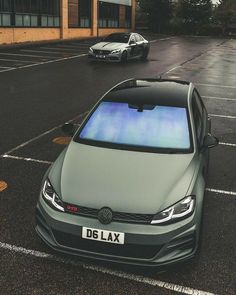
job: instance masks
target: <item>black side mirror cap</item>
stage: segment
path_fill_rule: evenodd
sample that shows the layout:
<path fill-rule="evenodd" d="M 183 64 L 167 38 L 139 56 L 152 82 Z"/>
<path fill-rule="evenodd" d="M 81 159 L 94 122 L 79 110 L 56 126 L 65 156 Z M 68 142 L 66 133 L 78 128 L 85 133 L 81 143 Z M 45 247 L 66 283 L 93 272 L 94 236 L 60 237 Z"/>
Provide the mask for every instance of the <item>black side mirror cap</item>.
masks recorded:
<path fill-rule="evenodd" d="M 63 132 L 64 133 L 67 135 L 69 135 L 71 137 L 73 136 L 76 130 L 76 126 L 74 124 L 70 123 L 65 123 L 61 128 L 61 129 Z"/>
<path fill-rule="evenodd" d="M 203 150 L 217 146 L 219 142 L 219 139 L 214 136 L 210 134 L 209 134 L 205 136 L 203 140 L 202 149 Z"/>
<path fill-rule="evenodd" d="M 131 41 L 130 40 L 129 45 L 135 45 L 137 43 L 135 41 Z"/>

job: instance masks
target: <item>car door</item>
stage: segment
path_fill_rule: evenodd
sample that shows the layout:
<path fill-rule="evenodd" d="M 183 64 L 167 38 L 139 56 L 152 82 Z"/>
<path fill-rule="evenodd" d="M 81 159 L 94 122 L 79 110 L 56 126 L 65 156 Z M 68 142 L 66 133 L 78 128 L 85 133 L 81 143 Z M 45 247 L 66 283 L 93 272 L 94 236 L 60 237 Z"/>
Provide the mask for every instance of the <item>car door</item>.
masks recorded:
<path fill-rule="evenodd" d="M 135 34 L 135 39 L 137 48 L 136 51 L 136 56 L 141 56 L 144 50 L 144 43 L 143 39 L 139 34 Z"/>
<path fill-rule="evenodd" d="M 138 48 L 136 43 L 135 34 L 132 34 L 129 41 L 130 53 L 130 57 L 132 58 L 136 56 L 137 56 Z"/>
<path fill-rule="evenodd" d="M 203 144 L 204 138 L 208 133 L 209 129 L 208 122 L 208 117 L 206 109 L 201 99 L 201 98 L 196 89 L 194 89 L 192 97 L 192 109 L 195 127 L 195 131 L 197 140 L 197 145 L 199 153 L 198 153 L 200 164 L 200 169 L 202 170 L 202 174 L 205 180 L 206 180 L 207 173 L 208 167 L 209 151 L 208 149 L 202 150 L 201 149 L 201 148 Z"/>

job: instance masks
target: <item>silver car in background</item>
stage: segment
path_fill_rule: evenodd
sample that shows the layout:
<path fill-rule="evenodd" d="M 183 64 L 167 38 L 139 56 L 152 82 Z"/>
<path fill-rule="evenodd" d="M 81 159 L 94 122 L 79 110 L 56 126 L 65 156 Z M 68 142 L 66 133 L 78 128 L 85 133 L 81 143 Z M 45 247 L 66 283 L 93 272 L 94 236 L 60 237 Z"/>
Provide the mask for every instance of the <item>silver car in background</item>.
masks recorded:
<path fill-rule="evenodd" d="M 132 59 L 141 59 L 145 60 L 149 54 L 150 44 L 147 40 L 137 33 L 113 33 L 108 36 L 98 43 L 89 48 L 88 57 L 89 59 L 116 62 L 125 62 Z"/>

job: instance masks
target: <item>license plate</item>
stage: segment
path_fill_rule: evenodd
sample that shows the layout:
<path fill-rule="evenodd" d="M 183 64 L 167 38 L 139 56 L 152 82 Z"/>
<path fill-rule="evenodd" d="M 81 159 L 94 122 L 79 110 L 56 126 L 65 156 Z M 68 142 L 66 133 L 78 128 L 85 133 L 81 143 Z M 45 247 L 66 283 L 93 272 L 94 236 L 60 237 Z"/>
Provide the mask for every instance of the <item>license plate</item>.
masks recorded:
<path fill-rule="evenodd" d="M 105 59 L 105 55 L 96 55 L 96 58 Z"/>
<path fill-rule="evenodd" d="M 125 234 L 120 232 L 116 232 L 103 230 L 84 227 L 82 229 L 82 238 L 87 239 L 89 239 L 104 242 L 118 244 L 124 244 L 124 238 Z"/>

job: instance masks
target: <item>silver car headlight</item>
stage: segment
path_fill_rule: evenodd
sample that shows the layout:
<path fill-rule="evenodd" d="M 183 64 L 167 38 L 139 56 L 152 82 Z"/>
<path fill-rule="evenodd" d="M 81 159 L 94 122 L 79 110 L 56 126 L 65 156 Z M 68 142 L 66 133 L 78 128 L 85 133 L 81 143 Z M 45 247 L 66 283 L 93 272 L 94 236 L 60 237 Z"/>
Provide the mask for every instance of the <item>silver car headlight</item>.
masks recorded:
<path fill-rule="evenodd" d="M 171 223 L 176 222 L 181 219 L 186 218 L 192 214 L 194 212 L 196 200 L 195 202 L 195 196 L 188 196 L 183 199 L 177 203 L 170 207 L 156 214 L 151 222 L 151 224 L 167 224 Z"/>
<path fill-rule="evenodd" d="M 52 186 L 49 181 L 50 180 L 45 180 L 42 190 L 42 196 L 45 202 L 51 207 L 56 210 L 64 212 L 65 211 L 63 203 L 57 195 L 54 190 Z"/>
<path fill-rule="evenodd" d="M 118 50 L 114 50 L 110 53 L 112 54 L 116 54 L 121 52 L 121 49 L 116 49 Z"/>
<path fill-rule="evenodd" d="M 89 51 L 89 53 L 93 53 L 93 50 L 90 46 Z"/>

